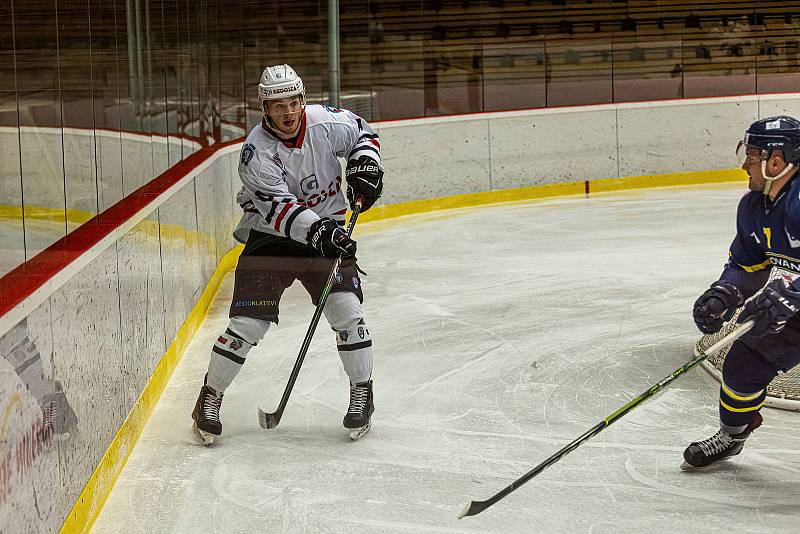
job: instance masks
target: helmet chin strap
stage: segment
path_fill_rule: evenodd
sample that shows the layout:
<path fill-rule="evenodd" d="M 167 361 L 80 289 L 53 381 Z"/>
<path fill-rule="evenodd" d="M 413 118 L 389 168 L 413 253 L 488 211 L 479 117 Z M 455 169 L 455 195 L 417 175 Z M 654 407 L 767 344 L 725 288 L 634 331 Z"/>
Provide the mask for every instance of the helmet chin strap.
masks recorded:
<path fill-rule="evenodd" d="M 777 175 L 773 177 L 768 177 L 766 171 L 766 167 L 767 161 L 762 159 L 761 164 L 762 175 L 765 180 L 765 185 L 762 193 L 765 195 L 768 195 L 772 185 L 774 181 L 779 179 L 783 177 L 795 167 L 792 163 L 788 163 L 786 167 Z"/>

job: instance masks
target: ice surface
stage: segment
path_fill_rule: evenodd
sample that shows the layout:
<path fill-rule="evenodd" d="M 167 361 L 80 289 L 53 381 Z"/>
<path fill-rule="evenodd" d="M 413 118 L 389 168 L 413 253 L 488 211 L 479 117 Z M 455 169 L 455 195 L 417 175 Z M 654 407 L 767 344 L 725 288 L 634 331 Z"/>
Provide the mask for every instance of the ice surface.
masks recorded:
<path fill-rule="evenodd" d="M 222 411 L 224 434 L 210 449 L 194 443 L 190 417 L 215 337 L 225 329 L 233 276 L 227 278 L 204 325 L 190 345 L 94 527 L 95 532 L 213 533 L 411 533 L 740 532 L 796 532 L 800 513 L 800 414 L 770 410 L 740 456 L 708 472 L 681 472 L 681 451 L 691 441 L 714 433 L 717 423 L 717 383 L 699 367 L 481 515 L 456 520 L 468 500 L 487 498 L 692 357 L 692 347 L 698 336 L 691 319 L 691 302 L 720 274 L 734 228 L 735 210 L 743 185 L 664 189 L 522 203 L 436 213 L 365 225 L 356 230 L 364 279 L 366 319 L 375 342 L 375 411 L 371 433 L 352 443 L 341 423 L 348 400 L 347 379 L 336 354 L 333 334 L 322 321 L 280 426 L 267 432 L 258 426 L 256 405 L 272 412 L 277 405 L 314 308 L 298 283 L 283 297 L 281 323 L 252 351 L 241 374 L 226 393 Z"/>

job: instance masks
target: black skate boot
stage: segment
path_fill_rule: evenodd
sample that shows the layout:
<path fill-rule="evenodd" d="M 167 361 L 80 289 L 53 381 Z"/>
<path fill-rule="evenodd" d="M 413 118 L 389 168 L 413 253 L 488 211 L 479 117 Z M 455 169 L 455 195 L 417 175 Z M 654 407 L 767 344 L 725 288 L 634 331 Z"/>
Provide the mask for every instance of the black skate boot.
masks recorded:
<path fill-rule="evenodd" d="M 750 433 L 761 425 L 763 419 L 759 412 L 742 433 L 732 435 L 721 429 L 712 437 L 698 442 L 691 443 L 684 452 L 684 462 L 681 467 L 683 470 L 707 466 L 719 461 L 739 454 L 743 448 L 745 440 L 749 437 Z"/>
<path fill-rule="evenodd" d="M 206 385 L 204 378 L 204 386 L 202 387 L 192 415 L 194 422 L 192 429 L 204 446 L 208 446 L 212 444 L 215 436 L 221 435 L 222 429 L 222 425 L 219 418 L 219 412 L 222 402 L 223 394 L 219 394 L 213 389 Z"/>
<path fill-rule="evenodd" d="M 355 441 L 368 432 L 371 426 L 371 416 L 374 411 L 372 387 L 372 380 L 357 384 L 351 384 L 350 389 L 350 402 L 348 411 L 343 420 L 344 427 L 350 430 L 350 439 Z"/>

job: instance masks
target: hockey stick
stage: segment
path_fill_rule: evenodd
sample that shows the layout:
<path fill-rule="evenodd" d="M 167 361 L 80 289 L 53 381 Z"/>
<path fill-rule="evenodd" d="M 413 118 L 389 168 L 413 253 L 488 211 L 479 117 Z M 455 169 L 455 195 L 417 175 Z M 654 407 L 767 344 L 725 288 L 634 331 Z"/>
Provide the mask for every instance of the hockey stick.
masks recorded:
<path fill-rule="evenodd" d="M 288 402 L 289 398 L 319 321 L 325 304 L 333 286 L 333 281 L 342 260 L 342 254 L 340 251 L 336 256 L 307 331 L 297 358 L 277 410 L 272 413 L 266 413 L 259 406 L 258 413 L 260 426 L 265 429 L 273 429 L 278 425 Z M 349 238 L 352 234 L 363 203 L 363 198 L 359 196 L 356 200 L 356 204 L 352 212 L 347 232 Z"/>
<path fill-rule="evenodd" d="M 658 392 L 665 386 L 694 367 L 706 358 L 712 355 L 725 345 L 732 342 L 750 330 L 753 326 L 753 321 L 747 321 L 704 351 L 700 353 L 669 375 L 633 399 L 561 449 L 531 470 L 485 501 L 471 501 L 459 515 L 459 519 L 478 514 L 494 504 L 536 476 L 548 467 L 622 417 L 644 401 Z"/>

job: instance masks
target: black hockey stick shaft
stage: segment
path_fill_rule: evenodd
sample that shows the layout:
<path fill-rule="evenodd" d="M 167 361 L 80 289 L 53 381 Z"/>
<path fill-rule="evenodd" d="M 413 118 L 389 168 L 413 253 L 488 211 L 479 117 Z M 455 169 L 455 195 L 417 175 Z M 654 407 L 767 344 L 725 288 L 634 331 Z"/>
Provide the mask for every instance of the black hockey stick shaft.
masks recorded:
<path fill-rule="evenodd" d="M 324 308 L 325 304 L 333 286 L 333 281 L 343 258 L 340 251 L 336 256 L 320 296 L 312 319 L 307 331 L 297 358 L 277 409 L 274 413 L 265 413 L 259 407 L 259 421 L 261 426 L 266 429 L 275 428 L 279 423 L 285 409 L 309 347 Z M 350 219 L 347 231 L 348 238 L 352 235 L 356 222 L 362 207 L 363 199 L 358 197 Z"/>
<path fill-rule="evenodd" d="M 460 514 L 459 518 L 475 515 L 480 513 L 511 493 L 588 440 L 621 418 L 644 401 L 657 393 L 668 384 L 694 367 L 706 358 L 714 354 L 722 347 L 730 343 L 751 329 L 753 325 L 753 321 L 748 321 L 735 329 L 716 343 L 690 360 L 672 373 L 630 401 L 555 453 L 537 466 L 485 501 L 471 501 Z"/>

